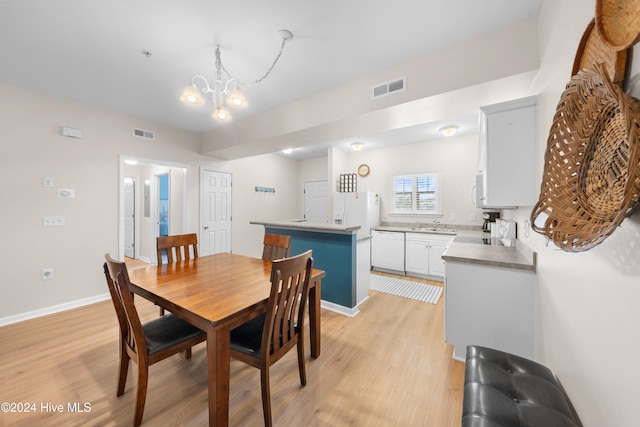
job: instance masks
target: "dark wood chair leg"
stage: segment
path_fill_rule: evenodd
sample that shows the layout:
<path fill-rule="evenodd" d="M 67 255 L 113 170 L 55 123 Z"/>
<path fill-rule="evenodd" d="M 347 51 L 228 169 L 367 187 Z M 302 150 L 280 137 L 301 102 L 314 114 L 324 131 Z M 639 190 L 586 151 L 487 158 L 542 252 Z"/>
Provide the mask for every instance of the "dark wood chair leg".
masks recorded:
<path fill-rule="evenodd" d="M 302 340 L 302 335 L 300 335 L 300 340 L 297 345 L 298 361 L 299 368 L 300 380 L 302 386 L 306 386 L 306 368 L 305 363 L 304 346 Z"/>
<path fill-rule="evenodd" d="M 146 398 L 148 382 L 148 366 L 143 363 L 139 363 L 138 370 L 139 371 L 136 398 L 134 421 L 134 426 L 136 427 L 140 426 L 143 417 L 144 409 Z"/>
<path fill-rule="evenodd" d="M 261 382 L 262 394 L 263 412 L 265 427 L 271 427 L 272 425 L 271 402 L 270 393 L 269 368 L 268 365 L 261 368 Z"/>
<path fill-rule="evenodd" d="M 130 358 L 123 345 L 121 345 L 121 349 L 120 364 L 118 384 L 117 391 L 117 397 L 123 395 L 125 388 L 128 370 Z"/>

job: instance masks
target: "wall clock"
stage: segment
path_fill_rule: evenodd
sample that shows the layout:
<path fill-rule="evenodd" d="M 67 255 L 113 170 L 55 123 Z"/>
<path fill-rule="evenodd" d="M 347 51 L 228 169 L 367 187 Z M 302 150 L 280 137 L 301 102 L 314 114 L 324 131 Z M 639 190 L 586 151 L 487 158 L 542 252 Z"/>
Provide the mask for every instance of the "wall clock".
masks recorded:
<path fill-rule="evenodd" d="M 367 176 L 370 172 L 370 167 L 366 164 L 360 164 L 362 165 L 358 166 L 358 174 L 362 177 L 363 177 Z"/>

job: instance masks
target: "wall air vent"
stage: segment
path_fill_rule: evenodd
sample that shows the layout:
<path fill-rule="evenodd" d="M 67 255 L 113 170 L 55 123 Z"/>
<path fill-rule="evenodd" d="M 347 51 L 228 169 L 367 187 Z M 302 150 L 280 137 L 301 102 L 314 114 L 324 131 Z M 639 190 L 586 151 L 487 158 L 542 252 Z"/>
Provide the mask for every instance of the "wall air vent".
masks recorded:
<path fill-rule="evenodd" d="M 133 131 L 134 136 L 135 136 L 151 140 L 155 140 L 155 133 L 152 131 L 134 128 Z"/>
<path fill-rule="evenodd" d="M 397 79 L 373 86 L 372 89 L 372 99 L 374 99 L 386 96 L 397 93 L 406 91 L 406 76 Z"/>

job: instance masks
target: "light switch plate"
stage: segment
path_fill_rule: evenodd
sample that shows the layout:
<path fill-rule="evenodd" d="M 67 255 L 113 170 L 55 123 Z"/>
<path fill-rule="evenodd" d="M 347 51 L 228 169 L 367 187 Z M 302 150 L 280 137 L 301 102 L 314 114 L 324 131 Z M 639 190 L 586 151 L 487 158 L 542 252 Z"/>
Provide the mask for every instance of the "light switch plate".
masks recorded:
<path fill-rule="evenodd" d="M 43 216 L 43 227 L 53 227 L 64 226 L 65 224 L 65 217 L 63 216 Z"/>

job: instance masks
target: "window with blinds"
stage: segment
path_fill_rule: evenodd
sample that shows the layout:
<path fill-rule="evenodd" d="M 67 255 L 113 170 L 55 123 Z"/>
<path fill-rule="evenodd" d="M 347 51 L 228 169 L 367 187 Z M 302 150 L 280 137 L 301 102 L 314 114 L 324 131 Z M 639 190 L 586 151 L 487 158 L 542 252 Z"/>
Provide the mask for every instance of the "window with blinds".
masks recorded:
<path fill-rule="evenodd" d="M 440 202 L 439 179 L 438 173 L 426 173 L 428 174 L 407 175 L 397 176 L 393 177 L 393 201 L 394 199 L 393 213 L 402 214 L 441 214 Z"/>

